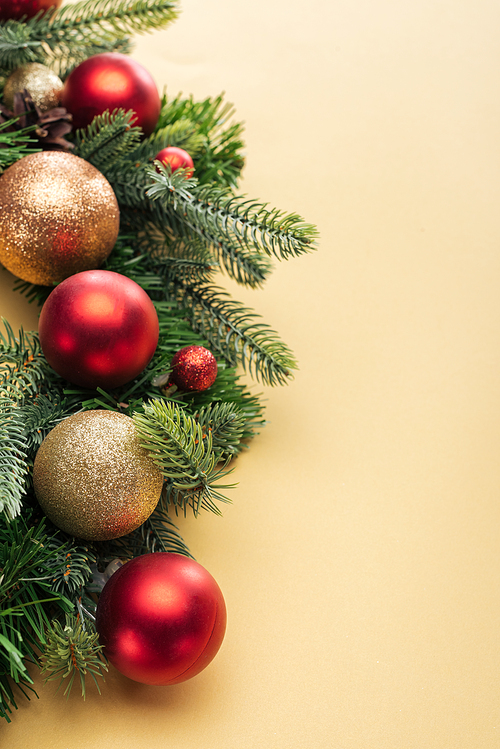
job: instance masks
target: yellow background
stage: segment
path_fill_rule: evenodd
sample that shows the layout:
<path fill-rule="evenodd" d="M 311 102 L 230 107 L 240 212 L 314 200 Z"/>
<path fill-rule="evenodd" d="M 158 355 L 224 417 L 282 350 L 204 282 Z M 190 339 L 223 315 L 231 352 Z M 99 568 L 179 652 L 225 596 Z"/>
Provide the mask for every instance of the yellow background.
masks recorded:
<path fill-rule="evenodd" d="M 308 0 L 252 0 L 183 0 L 181 18 L 168 29 L 141 38 L 133 54 L 173 96 L 180 91 L 199 98 L 224 92 L 246 124 L 247 164 L 241 189 L 250 196 L 300 214 L 320 228 L 319 252 L 278 265 L 264 292 L 227 286 L 236 297 L 254 307 L 294 350 L 302 366 L 291 386 L 266 392 L 268 425 L 236 467 L 237 488 L 222 520 L 209 516 L 180 523 L 196 558 L 211 571 L 224 591 L 229 614 L 227 635 L 219 655 L 204 673 L 182 685 L 166 688 L 140 686 L 111 672 L 100 698 L 92 688 L 85 704 L 75 689 L 67 703 L 53 684 L 39 687 L 40 700 L 22 701 L 11 725 L 0 726 L 0 739 L 12 749 L 31 746 L 55 749 L 135 749 L 161 746 L 170 749 L 497 749 L 500 745 L 499 545 L 500 423 L 499 371 L 500 179 L 500 4 L 487 0 Z M 13 277 L 1 271 L 1 311 L 15 325 L 36 326 L 36 311 L 10 291 Z"/>

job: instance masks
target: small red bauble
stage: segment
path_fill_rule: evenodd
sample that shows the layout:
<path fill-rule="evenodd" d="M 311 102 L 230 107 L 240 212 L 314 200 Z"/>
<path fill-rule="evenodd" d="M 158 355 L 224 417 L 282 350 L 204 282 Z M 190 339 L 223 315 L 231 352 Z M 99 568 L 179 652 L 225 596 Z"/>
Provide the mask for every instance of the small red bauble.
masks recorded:
<path fill-rule="evenodd" d="M 24 16 L 30 19 L 40 11 L 46 12 L 49 8 L 58 8 L 61 4 L 62 0 L 2 0 L 0 3 L 0 21 L 5 21 L 10 19 L 19 20 Z"/>
<path fill-rule="evenodd" d="M 169 165 L 173 173 L 180 168 L 190 170 L 186 172 L 186 176 L 191 177 L 194 171 L 194 166 L 193 161 L 189 153 L 179 147 L 170 146 L 161 150 L 154 159 L 161 162 L 165 165 Z"/>
<path fill-rule="evenodd" d="M 136 681 L 151 685 L 170 685 L 184 681 L 198 674 L 212 661 L 222 644 L 226 627 L 226 608 L 222 593 L 214 578 L 199 563 L 178 554 L 158 552 L 134 558 L 114 573 L 105 585 L 99 599 L 96 616 L 96 628 L 106 656 L 119 672 Z"/>
<path fill-rule="evenodd" d="M 39 321 L 39 334 L 42 350 L 50 366 L 60 375 L 75 384 L 93 389 L 99 387 L 110 389 L 124 384 L 140 374 L 151 359 L 156 349 L 159 335 L 159 326 L 157 314 L 153 304 L 146 292 L 134 281 L 118 273 L 102 270 L 92 270 L 76 274 L 66 279 L 51 292 L 42 309 Z"/>
<path fill-rule="evenodd" d="M 179 389 L 187 391 L 202 391 L 208 389 L 215 381 L 217 374 L 217 362 L 213 354 L 207 349 L 201 346 L 196 345 L 192 345 L 179 350 L 173 357 L 171 362 L 172 370 L 170 377 L 170 381 L 176 385 Z"/>
<path fill-rule="evenodd" d="M 83 128 L 89 125 L 96 115 L 100 115 L 106 110 L 112 111 L 118 108 L 128 111 L 132 110 L 137 114 L 133 124 L 142 128 L 144 135 L 150 135 L 155 128 L 160 114 L 161 102 L 155 82 L 149 72 L 141 65 L 124 54 L 118 53 L 102 53 L 88 58 L 74 69 L 66 80 L 61 99 L 61 106 L 65 107 L 73 116 L 73 125 L 75 129 Z"/>

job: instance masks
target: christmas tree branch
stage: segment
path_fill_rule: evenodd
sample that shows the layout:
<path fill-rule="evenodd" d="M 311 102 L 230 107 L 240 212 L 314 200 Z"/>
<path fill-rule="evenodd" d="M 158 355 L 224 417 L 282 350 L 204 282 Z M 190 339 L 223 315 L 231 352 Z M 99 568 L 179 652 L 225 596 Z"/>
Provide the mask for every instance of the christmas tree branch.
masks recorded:
<path fill-rule="evenodd" d="M 126 112 L 120 108 L 111 113 L 107 110 L 101 115 L 96 116 L 92 122 L 87 128 L 76 131 L 74 141 L 75 147 L 74 154 L 90 162 L 103 173 L 138 144 L 141 137 L 141 129 L 132 125 L 136 114 L 132 111 Z"/>
<path fill-rule="evenodd" d="M 179 146 L 188 151 L 193 158 L 198 182 L 203 184 L 214 182 L 221 186 L 234 187 L 244 165 L 244 157 L 242 151 L 244 144 L 241 138 L 243 127 L 242 123 L 232 122 L 235 112 L 233 105 L 224 101 L 224 93 L 214 98 L 209 97 L 197 103 L 192 96 L 184 98 L 180 95 L 170 101 L 164 96 L 158 127 L 167 129 L 183 123 L 190 123 L 192 130 L 200 141 L 201 148 L 190 150 L 189 143 L 173 142 L 166 144 Z M 173 140 L 175 135 L 172 130 Z"/>
<path fill-rule="evenodd" d="M 190 505 L 196 516 L 202 508 L 220 514 L 216 501 L 229 501 L 218 489 L 229 487 L 214 483 L 230 472 L 216 469 L 218 455 L 213 451 L 211 435 L 205 432 L 195 419 L 187 414 L 176 404 L 161 400 L 153 400 L 144 406 L 143 411 L 134 413 L 133 417 L 138 435 L 142 445 L 148 452 L 176 493 L 182 496 L 183 507 Z"/>
<path fill-rule="evenodd" d="M 26 444 L 24 424 L 19 414 L 19 410 L 10 400 L 0 400 L 0 513 L 10 520 L 14 519 L 21 512 L 22 500 L 25 493 L 28 471 L 28 458 Z"/>
<path fill-rule="evenodd" d="M 245 428 L 245 415 L 231 402 L 212 402 L 211 404 L 201 408 L 195 415 L 196 420 L 204 432 L 211 434 L 214 451 L 220 451 L 220 459 L 230 458 L 239 452 L 239 447 Z"/>
<path fill-rule="evenodd" d="M 24 514 L 9 522 L 0 522 L 0 568 L 2 572 L 0 579 L 0 715 L 8 720 L 11 707 L 16 707 L 12 681 L 25 695 L 32 681 L 26 669 L 25 660 L 35 662 L 37 658 L 37 649 L 45 643 L 45 631 L 49 624 L 49 610 L 55 607 L 67 612 L 72 608 L 70 601 L 50 590 L 50 562 L 53 552 L 46 544 L 47 538 L 43 523 L 33 524 L 28 510 Z"/>
<path fill-rule="evenodd" d="M 196 230 L 210 242 L 225 241 L 240 244 L 256 252 L 263 252 L 281 259 L 298 256 L 315 248 L 317 230 L 311 225 L 305 223 L 297 214 L 288 214 L 278 209 L 267 210 L 267 205 L 235 195 L 229 190 L 211 186 L 192 187 L 188 184 L 179 186 L 173 180 L 177 172 L 170 176 L 166 168 L 156 170 L 150 167 L 145 169 L 152 183 L 145 194 L 152 200 L 160 200 L 180 213 L 191 228 Z"/>
<path fill-rule="evenodd" d="M 127 36 L 163 28 L 178 16 L 177 3 L 170 0 L 83 0 L 78 3 L 67 5 L 57 12 L 34 17 L 25 23 L 11 20 L 0 26 L 0 68 L 10 70 L 27 62 L 37 61 L 59 69 L 59 74 L 64 76 L 80 61 L 98 52 L 109 51 L 131 51 Z"/>
<path fill-rule="evenodd" d="M 267 385 L 286 384 L 292 376 L 292 371 L 298 367 L 290 350 L 267 324 L 261 322 L 258 315 L 235 300 L 231 299 L 228 294 L 218 287 L 197 285 L 185 286 L 173 277 L 166 280 L 166 297 L 174 300 L 186 313 L 194 330 L 208 340 L 213 349 L 221 353 L 232 367 L 241 364 L 244 370 Z"/>
<path fill-rule="evenodd" d="M 33 332 L 25 332 L 21 329 L 16 339 L 8 322 L 2 318 L 5 329 L 5 334 L 0 332 L 0 396 L 22 404 L 27 398 L 32 397 L 38 392 L 41 384 L 45 379 L 48 373 L 48 365 L 41 351 L 37 334 Z"/>
<path fill-rule="evenodd" d="M 143 552 L 141 553 L 169 552 L 181 554 L 190 558 L 194 558 L 188 548 L 181 536 L 177 528 L 163 508 L 158 506 L 143 526 L 138 530 L 141 536 Z"/>
<path fill-rule="evenodd" d="M 61 684 L 67 679 L 67 683 L 64 695 L 68 697 L 76 678 L 80 680 L 82 698 L 86 697 L 86 675 L 91 676 L 100 694 L 99 684 L 96 677 L 104 678 L 104 674 L 108 669 L 106 663 L 101 655 L 102 647 L 98 641 L 98 635 L 87 618 L 84 622 L 80 615 L 67 615 L 64 626 L 59 620 L 53 620 L 46 633 L 47 643 L 41 659 L 42 667 L 40 672 L 48 674 L 44 682 L 59 679 Z"/>
<path fill-rule="evenodd" d="M 154 210 L 149 219 L 147 213 L 142 219 L 142 226 L 138 225 L 140 243 L 154 258 L 163 257 L 198 260 L 203 258 L 210 263 L 211 269 L 219 268 L 226 271 L 229 277 L 241 284 L 254 288 L 262 286 L 273 268 L 270 258 L 263 254 L 249 250 L 242 244 L 217 238 L 212 241 L 192 230 L 186 224 L 182 225 L 177 215 L 164 209 L 161 205 L 155 205 Z M 174 228 L 169 228 L 173 217 L 175 222 Z"/>
<path fill-rule="evenodd" d="M 79 2 L 66 5 L 46 21 L 43 17 L 37 24 L 38 29 L 46 31 L 50 36 L 50 45 L 54 48 L 80 37 L 93 38 L 106 34 L 111 34 L 117 37 L 157 30 L 165 27 L 178 17 L 178 3 L 174 0 L 82 0 Z"/>
<path fill-rule="evenodd" d="M 9 166 L 28 154 L 37 152 L 41 149 L 30 147 L 35 145 L 35 141 L 30 137 L 36 126 L 29 127 L 19 130 L 9 130 L 17 121 L 17 119 L 10 119 L 4 122 L 0 122 L 0 174 Z"/>

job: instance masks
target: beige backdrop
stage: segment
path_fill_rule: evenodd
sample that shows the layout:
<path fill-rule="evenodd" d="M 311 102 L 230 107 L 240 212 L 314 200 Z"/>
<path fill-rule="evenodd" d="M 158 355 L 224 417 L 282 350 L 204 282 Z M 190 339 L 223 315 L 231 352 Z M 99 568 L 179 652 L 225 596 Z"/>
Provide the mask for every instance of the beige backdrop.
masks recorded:
<path fill-rule="evenodd" d="M 75 690 L 68 703 L 53 685 L 39 686 L 40 700 L 22 701 L 11 726 L 0 726 L 0 737 L 8 748 L 99 749 L 385 749 L 497 749 L 500 745 L 499 543 L 500 427 L 499 371 L 500 191 L 500 5 L 492 0 L 333 0 L 253 0 L 183 0 L 183 16 L 169 29 L 140 39 L 134 55 L 153 73 L 160 88 L 201 97 L 225 92 L 246 124 L 247 162 L 242 189 L 251 196 L 300 214 L 320 227 L 319 252 L 279 265 L 263 293 L 229 287 L 236 297 L 256 308 L 293 348 L 302 366 L 292 385 L 267 392 L 269 425 L 238 463 L 233 503 L 220 519 L 209 516 L 181 523 L 196 558 L 212 572 L 224 590 L 229 612 L 228 634 L 217 658 L 201 676 L 171 688 L 144 687 L 111 672 L 100 697 L 91 689 L 85 704 Z M 2 270 L 1 312 L 15 325 L 35 326 L 36 312 L 10 291 L 12 278 Z"/>

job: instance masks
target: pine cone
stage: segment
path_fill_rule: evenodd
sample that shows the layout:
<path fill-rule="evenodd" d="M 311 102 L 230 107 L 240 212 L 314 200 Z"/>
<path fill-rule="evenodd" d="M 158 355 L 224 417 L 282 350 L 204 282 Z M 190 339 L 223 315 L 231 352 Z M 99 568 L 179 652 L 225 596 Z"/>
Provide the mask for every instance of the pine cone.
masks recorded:
<path fill-rule="evenodd" d="M 39 146 L 44 150 L 70 150 L 75 146 L 63 137 L 72 131 L 72 116 L 64 107 L 56 107 L 43 113 L 35 103 L 27 89 L 14 94 L 14 112 L 9 111 L 4 105 L 0 103 L 0 124 L 14 118 L 20 118 L 8 129 L 13 131 L 36 125 L 36 129 L 32 133 L 33 137 L 37 139 Z"/>

